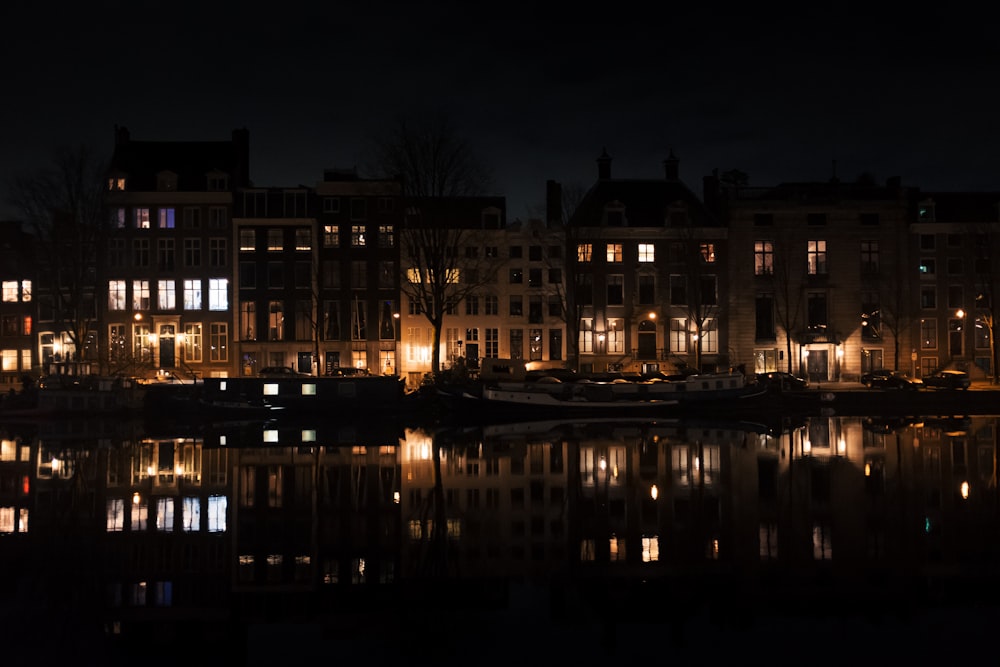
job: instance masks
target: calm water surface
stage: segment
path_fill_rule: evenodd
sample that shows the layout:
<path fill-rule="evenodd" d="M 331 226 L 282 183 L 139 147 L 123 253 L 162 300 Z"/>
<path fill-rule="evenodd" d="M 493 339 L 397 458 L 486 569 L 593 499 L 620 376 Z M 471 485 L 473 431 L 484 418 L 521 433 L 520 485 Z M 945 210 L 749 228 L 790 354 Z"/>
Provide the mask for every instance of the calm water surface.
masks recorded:
<path fill-rule="evenodd" d="M 508 664 L 512 661 L 600 664 L 626 659 L 714 665 L 752 656 L 774 663 L 823 663 L 908 658 L 959 660 L 957 635 L 988 641 L 998 623 L 999 495 L 996 482 L 997 416 L 906 419 L 832 416 L 764 423 L 718 420 L 586 420 L 422 427 L 385 419 L 372 423 L 313 421 L 184 424 L 83 420 L 0 426 L 0 633 L 5 653 L 44 664 L 83 659 L 85 664 L 196 664 L 215 659 L 242 664 L 287 664 L 299 658 L 402 660 L 424 664 Z"/>

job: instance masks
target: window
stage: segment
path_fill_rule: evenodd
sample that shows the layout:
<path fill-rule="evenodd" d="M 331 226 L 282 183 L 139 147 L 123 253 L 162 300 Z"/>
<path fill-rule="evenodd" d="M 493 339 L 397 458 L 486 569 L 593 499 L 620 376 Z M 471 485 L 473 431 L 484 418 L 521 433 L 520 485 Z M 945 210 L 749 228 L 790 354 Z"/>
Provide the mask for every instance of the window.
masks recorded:
<path fill-rule="evenodd" d="M 809 275 L 827 275 L 826 240 L 809 240 L 807 243 L 807 267 Z"/>
<path fill-rule="evenodd" d="M 675 274 L 670 276 L 670 305 L 685 305 L 688 303 L 687 294 L 687 281 L 685 276 Z"/>
<path fill-rule="evenodd" d="M 323 230 L 323 247 L 340 247 L 339 226 L 335 225 L 324 225 Z"/>
<path fill-rule="evenodd" d="M 207 189 L 210 191 L 224 191 L 228 189 L 228 176 L 220 173 L 215 173 L 207 175 Z"/>
<path fill-rule="evenodd" d="M 295 229 L 294 233 L 295 247 L 295 251 L 309 251 L 312 247 L 312 238 L 311 229 L 301 227 Z"/>
<path fill-rule="evenodd" d="M 861 268 L 862 274 L 871 275 L 879 274 L 879 242 L 876 240 L 861 240 Z"/>
<path fill-rule="evenodd" d="M 326 288 L 333 288 L 341 286 L 340 263 L 336 261 L 324 261 L 321 265 L 320 269 L 322 286 Z"/>
<path fill-rule="evenodd" d="M 607 275 L 607 305 L 624 305 L 624 276 L 620 274 Z"/>
<path fill-rule="evenodd" d="M 158 261 L 159 270 L 172 271 L 175 267 L 175 243 L 174 239 L 160 239 L 157 241 Z"/>
<path fill-rule="evenodd" d="M 183 211 L 183 228 L 188 229 L 199 229 L 201 225 L 201 209 L 194 207 L 186 207 Z"/>
<path fill-rule="evenodd" d="M 643 263 L 650 263 L 655 262 L 655 245 L 650 243 L 638 243 L 638 262 Z"/>
<path fill-rule="evenodd" d="M 756 241 L 754 245 L 754 271 L 755 275 L 769 275 L 773 274 L 774 268 L 774 250 L 772 241 Z"/>
<path fill-rule="evenodd" d="M 126 280 L 110 280 L 108 284 L 108 309 L 114 311 L 122 311 L 126 310 Z"/>
<path fill-rule="evenodd" d="M 715 263 L 716 259 L 715 243 L 701 243 L 699 247 L 699 251 L 702 261 L 707 264 Z"/>
<path fill-rule="evenodd" d="M 523 284 L 523 270 L 520 268 L 513 268 L 509 270 L 509 284 Z"/>
<path fill-rule="evenodd" d="M 397 281 L 395 270 L 395 263 L 392 261 L 380 261 L 378 265 L 378 286 L 381 288 L 392 288 L 396 285 Z"/>
<path fill-rule="evenodd" d="M 553 284 L 557 285 L 562 283 L 562 270 L 559 268 L 549 268 L 548 271 L 548 280 L 549 284 Z"/>
<path fill-rule="evenodd" d="M 202 310 L 202 293 L 201 280 L 197 279 L 186 279 L 184 282 L 183 310 Z"/>
<path fill-rule="evenodd" d="M 518 246 L 509 246 L 509 258 L 516 259 L 521 259 L 523 256 L 523 250 L 522 246 L 516 245 Z"/>
<path fill-rule="evenodd" d="M 653 305 L 655 302 L 655 276 L 646 274 L 642 274 L 638 276 L 638 303 L 641 305 Z"/>
<path fill-rule="evenodd" d="M 499 357 L 499 329 L 495 328 L 485 328 L 485 342 L 484 357 L 497 358 Z"/>
<path fill-rule="evenodd" d="M 222 278 L 209 279 L 209 310 L 214 311 L 223 311 L 228 310 L 228 279 Z"/>
<path fill-rule="evenodd" d="M 828 323 L 827 306 L 827 294 L 819 292 L 814 292 L 807 295 L 807 309 L 808 327 L 812 329 L 825 329 Z"/>
<path fill-rule="evenodd" d="M 256 322 L 256 304 L 254 301 L 246 300 L 240 302 L 240 317 L 239 332 L 243 340 L 250 341 L 256 340 L 257 323 Z"/>
<path fill-rule="evenodd" d="M 767 293 L 757 294 L 755 301 L 755 339 L 768 341 L 776 339 L 775 317 L 774 306 L 774 298 L 772 294 Z"/>
<path fill-rule="evenodd" d="M 961 275 L 964 273 L 964 263 L 962 259 L 958 258 L 949 258 L 947 261 L 947 273 L 952 276 Z"/>
<path fill-rule="evenodd" d="M 395 246 L 394 229 L 394 225 L 380 225 L 378 229 L 378 242 L 380 248 L 391 248 Z"/>
<path fill-rule="evenodd" d="M 466 309 L 465 315 L 479 315 L 479 297 L 477 296 L 471 295 L 466 297 L 465 301 Z"/>
<path fill-rule="evenodd" d="M 201 263 L 201 243 L 200 239 L 194 238 L 183 239 L 184 266 L 189 267 L 200 267 Z"/>
<path fill-rule="evenodd" d="M 284 217 L 289 218 L 294 218 L 303 217 L 308 214 L 306 202 L 307 197 L 305 192 L 299 191 L 283 191 L 283 209 Z"/>
<path fill-rule="evenodd" d="M 307 289 L 311 287 L 312 282 L 311 267 L 311 262 L 307 261 L 295 261 L 293 269 L 294 274 L 293 278 L 295 287 L 300 288 Z"/>
<path fill-rule="evenodd" d="M 352 247 L 362 247 L 366 246 L 365 229 L 364 225 L 352 225 L 351 230 L 351 243 Z"/>
<path fill-rule="evenodd" d="M 239 248 L 241 252 L 251 252 L 256 250 L 256 245 L 255 230 L 251 229 L 241 229 L 239 233 Z"/>
<path fill-rule="evenodd" d="M 562 300 L 559 295 L 550 295 L 548 302 L 548 316 L 555 318 L 561 318 L 563 313 L 562 304 Z"/>
<path fill-rule="evenodd" d="M 150 229 L 150 208 L 136 208 L 133 212 L 133 224 L 136 229 Z"/>
<path fill-rule="evenodd" d="M 367 201 L 363 198 L 352 198 L 350 202 L 350 216 L 351 220 L 362 220 L 366 218 L 367 214 Z"/>
<path fill-rule="evenodd" d="M 188 323 L 184 325 L 184 336 L 183 357 L 186 362 L 203 362 L 202 325 L 199 323 Z"/>
<path fill-rule="evenodd" d="M 947 307 L 950 309 L 960 308 L 964 306 L 963 301 L 964 297 L 963 288 L 961 285 L 949 285 L 947 291 Z"/>
<path fill-rule="evenodd" d="M 592 244 L 579 244 L 577 247 L 577 258 L 579 262 L 592 262 Z"/>
<path fill-rule="evenodd" d="M 379 197 L 377 200 L 377 210 L 382 213 L 389 212 L 393 211 L 393 199 L 390 197 Z"/>
<path fill-rule="evenodd" d="M 529 323 L 541 324 L 543 321 L 543 303 L 541 295 L 533 295 L 529 297 L 529 311 L 528 315 L 529 319 Z"/>
<path fill-rule="evenodd" d="M 3 281 L 2 286 L 2 298 L 3 302 L 18 302 L 18 282 L 13 280 L 9 281 Z"/>
<path fill-rule="evenodd" d="M 878 293 L 873 291 L 862 292 L 861 313 L 862 311 L 861 323 L 862 327 L 861 330 L 862 340 L 866 342 L 873 342 L 881 340 L 880 302 Z"/>
<path fill-rule="evenodd" d="M 367 318 L 366 303 L 360 300 L 355 300 L 351 302 L 351 340 L 367 340 L 367 328 L 366 330 Z"/>
<path fill-rule="evenodd" d="M 227 261 L 226 257 L 227 251 L 227 243 L 225 238 L 211 238 L 209 241 L 209 265 L 213 267 L 223 267 L 227 265 Z"/>
<path fill-rule="evenodd" d="M 706 275 L 698 277 L 699 291 L 699 305 L 717 305 L 717 283 L 716 276 L 712 275 Z"/>
<path fill-rule="evenodd" d="M 936 309 L 936 287 L 920 287 L 920 307 L 923 309 Z"/>
<path fill-rule="evenodd" d="M 935 241 L 936 241 L 934 234 L 921 234 L 919 237 L 919 244 L 920 250 L 925 251 L 931 251 L 935 250 L 936 245 Z"/>
<path fill-rule="evenodd" d="M 210 229 L 221 229 L 225 228 L 228 222 L 228 213 L 226 207 L 210 207 L 208 211 L 209 214 L 208 219 Z"/>
<path fill-rule="evenodd" d="M 132 290 L 133 290 L 132 306 L 133 310 L 148 310 L 150 307 L 150 286 L 148 280 L 133 280 Z"/>
<path fill-rule="evenodd" d="M 511 329 L 509 335 L 509 354 L 511 359 L 516 360 L 523 359 L 523 329 Z"/>
<path fill-rule="evenodd" d="M 718 353 L 718 341 L 717 320 L 714 318 L 707 318 L 704 323 L 701 330 L 700 344 L 702 352 L 713 354 Z"/>
<path fill-rule="evenodd" d="M 228 362 L 228 324 L 224 323 L 212 323 L 210 326 L 210 361 L 215 362 Z"/>
<path fill-rule="evenodd" d="M 133 266 L 141 268 L 148 267 L 150 262 L 150 247 L 148 239 L 133 239 Z"/>
<path fill-rule="evenodd" d="M 161 229 L 175 229 L 175 208 L 161 208 L 158 212 L 158 227 Z"/>
<path fill-rule="evenodd" d="M 919 261 L 919 272 L 922 279 L 934 279 L 936 272 L 936 264 L 934 258 L 921 258 Z"/>
<path fill-rule="evenodd" d="M 279 289 L 284 287 L 284 280 L 283 263 L 279 261 L 280 262 L 267 262 L 267 287 L 271 289 Z"/>
<path fill-rule="evenodd" d="M 687 320 L 684 318 L 672 318 L 670 324 L 670 351 L 678 353 L 685 353 L 687 350 L 687 342 L 688 338 L 687 331 Z"/>
<path fill-rule="evenodd" d="M 176 292 L 174 280 L 159 280 L 157 284 L 157 299 L 158 309 L 163 310 L 174 310 L 176 307 Z"/>
<path fill-rule="evenodd" d="M 124 324 L 119 323 L 109 325 L 109 359 L 112 361 L 124 361 L 126 358 L 126 329 Z"/>
<path fill-rule="evenodd" d="M 921 338 L 920 345 L 921 349 L 938 349 L 936 320 L 932 318 L 927 318 L 920 321 L 920 332 Z"/>
<path fill-rule="evenodd" d="M 498 304 L 499 300 L 496 295 L 486 295 L 484 298 L 484 315 L 499 315 L 499 308 Z"/>
<path fill-rule="evenodd" d="M 339 302 L 333 301 L 328 301 L 324 303 L 323 323 L 323 340 L 341 340 L 340 307 Z"/>
<path fill-rule="evenodd" d="M 607 332 L 607 352 L 613 354 L 624 354 L 624 320 L 620 318 L 609 318 L 607 322 L 608 329 Z"/>
<path fill-rule="evenodd" d="M 282 301 L 269 301 L 268 310 L 268 341 L 279 341 L 284 340 L 284 310 Z"/>
<path fill-rule="evenodd" d="M 542 246 L 537 245 L 529 246 L 529 261 L 541 261 L 543 257 L 542 256 Z"/>
<path fill-rule="evenodd" d="M 606 261 L 609 263 L 621 263 L 622 261 L 623 248 L 622 244 L 612 244 L 608 243 L 606 249 Z"/>
<path fill-rule="evenodd" d="M 118 238 L 109 240 L 108 265 L 111 267 L 123 267 L 125 264 L 125 240 Z"/>
<path fill-rule="evenodd" d="M 351 272 L 350 281 L 350 287 L 357 289 L 362 289 L 367 287 L 367 272 L 368 264 L 364 261 L 352 261 L 350 267 Z"/>
<path fill-rule="evenodd" d="M 542 287 L 542 268 L 530 268 L 528 272 L 528 286 L 531 288 L 537 288 Z"/>
<path fill-rule="evenodd" d="M 267 251 L 272 252 L 283 251 L 283 229 L 280 228 L 276 229 L 267 229 Z"/>
<path fill-rule="evenodd" d="M 497 246 L 485 246 L 484 251 L 484 257 L 494 259 L 499 258 L 499 250 Z"/>
<path fill-rule="evenodd" d="M 509 299 L 509 315 L 512 317 L 523 317 L 523 303 L 522 296 L 518 295 L 511 295 Z"/>
<path fill-rule="evenodd" d="M 529 360 L 534 361 L 541 360 L 543 357 L 542 329 L 529 329 Z"/>
<path fill-rule="evenodd" d="M 336 197 L 324 197 L 322 201 L 323 213 L 340 213 L 340 199 Z"/>
<path fill-rule="evenodd" d="M 594 340 L 593 323 L 593 318 L 582 318 L 580 322 L 579 339 L 578 345 L 580 354 L 594 354 L 593 344 Z"/>

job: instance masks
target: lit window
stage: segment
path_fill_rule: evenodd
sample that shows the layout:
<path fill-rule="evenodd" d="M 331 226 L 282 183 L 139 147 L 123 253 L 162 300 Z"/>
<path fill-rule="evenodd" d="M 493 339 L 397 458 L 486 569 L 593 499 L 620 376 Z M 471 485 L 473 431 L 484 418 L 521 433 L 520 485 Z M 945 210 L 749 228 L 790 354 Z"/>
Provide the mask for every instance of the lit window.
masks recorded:
<path fill-rule="evenodd" d="M 135 228 L 140 229 L 148 229 L 150 226 L 150 208 L 136 208 L 133 212 L 133 219 Z"/>
<path fill-rule="evenodd" d="M 579 244 L 577 247 L 577 258 L 579 262 L 590 262 L 592 258 L 592 244 Z"/>
<path fill-rule="evenodd" d="M 638 248 L 638 261 L 641 263 L 655 262 L 655 248 L 654 244 L 639 243 Z"/>
<path fill-rule="evenodd" d="M 2 298 L 3 302 L 18 302 L 18 281 L 3 281 L 2 286 Z"/>
<path fill-rule="evenodd" d="M 700 252 L 702 259 L 705 263 L 713 263 L 716 261 L 715 248 L 714 243 L 700 243 Z"/>
<path fill-rule="evenodd" d="M 158 227 L 161 229 L 171 229 L 175 228 L 175 208 L 163 208 L 158 210 Z"/>
<path fill-rule="evenodd" d="M 209 279 L 209 310 L 216 311 L 223 311 L 228 310 L 228 279 L 221 278 Z"/>
<path fill-rule="evenodd" d="M 606 261 L 609 263 L 622 263 L 622 244 L 607 244 L 606 251 Z"/>

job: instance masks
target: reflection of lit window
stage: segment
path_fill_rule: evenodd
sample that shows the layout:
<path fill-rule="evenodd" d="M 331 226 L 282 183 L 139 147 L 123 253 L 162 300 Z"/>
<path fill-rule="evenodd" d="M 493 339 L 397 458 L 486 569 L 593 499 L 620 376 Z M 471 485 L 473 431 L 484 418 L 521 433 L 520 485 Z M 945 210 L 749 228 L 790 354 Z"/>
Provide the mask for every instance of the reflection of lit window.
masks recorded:
<path fill-rule="evenodd" d="M 654 536 L 643 536 L 641 541 L 642 547 L 642 562 L 653 562 L 658 561 L 658 537 Z"/>

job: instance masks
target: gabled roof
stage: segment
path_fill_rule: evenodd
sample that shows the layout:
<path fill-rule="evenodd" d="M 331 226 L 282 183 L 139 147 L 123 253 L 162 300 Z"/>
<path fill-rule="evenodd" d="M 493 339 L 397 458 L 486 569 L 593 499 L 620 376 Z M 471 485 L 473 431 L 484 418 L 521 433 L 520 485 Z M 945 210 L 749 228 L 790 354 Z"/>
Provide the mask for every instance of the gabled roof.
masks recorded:
<path fill-rule="evenodd" d="M 585 195 L 574 212 L 569 222 L 571 226 L 593 227 L 603 226 L 607 208 L 624 206 L 624 227 L 668 227 L 668 212 L 677 209 L 685 209 L 688 222 L 694 226 L 721 226 L 699 197 L 677 177 L 678 160 L 672 154 L 664 163 L 666 167 L 664 179 L 611 179 L 611 158 L 604 151 L 598 160 L 599 168 L 598 179 Z"/>
<path fill-rule="evenodd" d="M 229 176 L 231 188 L 249 186 L 249 139 L 247 130 L 235 130 L 231 141 L 133 141 L 126 128 L 117 128 L 116 142 L 109 169 L 112 174 L 123 174 L 127 176 L 127 189 L 131 191 L 155 191 L 157 187 L 157 174 L 167 171 L 177 174 L 177 190 L 182 191 L 204 191 L 206 187 L 206 175 L 215 172 L 223 172 Z"/>

